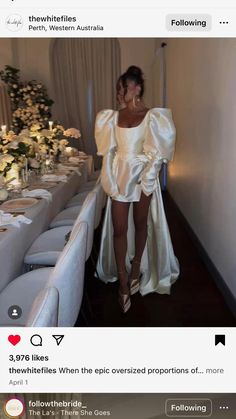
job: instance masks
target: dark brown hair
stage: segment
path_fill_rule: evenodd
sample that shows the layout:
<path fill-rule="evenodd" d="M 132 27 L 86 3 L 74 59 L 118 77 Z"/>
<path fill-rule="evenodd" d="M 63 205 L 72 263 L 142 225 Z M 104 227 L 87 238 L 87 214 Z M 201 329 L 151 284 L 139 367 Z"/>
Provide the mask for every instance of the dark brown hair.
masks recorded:
<path fill-rule="evenodd" d="M 120 86 L 121 83 L 124 89 L 124 94 L 128 93 L 127 92 L 127 81 L 130 80 L 135 82 L 135 84 L 140 86 L 141 88 L 140 93 L 140 97 L 142 97 L 144 93 L 144 82 L 143 73 L 141 69 L 138 67 L 133 65 L 128 68 L 126 72 L 121 75 L 118 80 L 116 85 L 117 95 L 119 94 Z"/>

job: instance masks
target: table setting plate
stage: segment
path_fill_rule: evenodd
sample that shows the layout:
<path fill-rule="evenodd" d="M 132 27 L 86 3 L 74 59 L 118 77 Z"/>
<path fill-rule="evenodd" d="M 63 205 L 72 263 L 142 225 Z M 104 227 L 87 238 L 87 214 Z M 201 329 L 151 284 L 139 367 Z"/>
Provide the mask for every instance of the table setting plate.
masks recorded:
<path fill-rule="evenodd" d="M 28 190 L 41 189 L 51 189 L 57 186 L 57 183 L 55 182 L 40 182 L 33 184 L 29 187 L 28 186 Z"/>
<path fill-rule="evenodd" d="M 73 171 L 74 168 L 76 167 L 76 168 L 80 166 L 73 164 L 75 165 L 69 165 L 71 166 L 66 165 L 66 169 L 63 169 L 69 172 Z"/>
<path fill-rule="evenodd" d="M 0 208 L 5 211 L 11 212 L 12 211 L 21 211 L 30 208 L 38 203 L 38 201 L 36 198 L 32 198 L 29 197 L 25 198 L 19 198 L 10 200 L 3 203 Z"/>
<path fill-rule="evenodd" d="M 65 162 L 67 163 L 63 163 L 63 166 L 67 166 L 68 168 L 76 166 L 76 163 L 71 163 Z"/>
<path fill-rule="evenodd" d="M 70 170 L 66 171 L 56 171 L 54 174 L 58 176 L 62 176 L 70 174 Z"/>

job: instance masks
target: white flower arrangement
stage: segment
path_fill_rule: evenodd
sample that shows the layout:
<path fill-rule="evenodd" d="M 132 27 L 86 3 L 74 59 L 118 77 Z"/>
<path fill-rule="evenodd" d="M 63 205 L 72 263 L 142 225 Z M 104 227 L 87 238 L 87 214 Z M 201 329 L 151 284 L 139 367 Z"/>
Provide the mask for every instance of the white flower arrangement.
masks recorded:
<path fill-rule="evenodd" d="M 14 157 L 10 156 L 12 155 L 6 154 L 4 155 L 0 155 L 0 158 L 1 170 L 4 170 L 7 164 L 12 162 L 14 159 Z"/>
<path fill-rule="evenodd" d="M 4 154 L 0 155 L 0 174 L 5 176 L 8 170 L 10 170 L 11 167 L 14 160 L 14 157 L 9 154 Z"/>
<path fill-rule="evenodd" d="M 0 78 L 8 85 L 8 92 L 10 97 L 12 110 L 12 124 L 14 131 L 18 133 L 25 128 L 30 128 L 33 124 L 38 123 L 43 127 L 47 127 L 47 123 L 51 116 L 51 106 L 53 105 L 53 101 L 48 96 L 47 91 L 44 85 L 34 80 L 27 82 L 21 82 L 20 77 L 19 70 L 7 65 L 3 71 L 0 71 Z"/>
<path fill-rule="evenodd" d="M 39 122 L 32 124 L 30 128 L 25 128 L 17 135 L 14 131 L 10 131 L 7 133 L 0 131 L 0 176 L 6 177 L 9 170 L 14 166 L 18 166 L 18 168 L 24 167 L 26 159 L 27 157 L 29 166 L 33 169 L 37 169 L 41 166 L 38 157 L 43 159 L 46 155 L 51 154 L 58 158 L 59 154 L 65 152 L 68 141 L 65 137 L 69 137 L 80 138 L 80 131 L 74 128 L 70 128 L 67 130 L 61 125 L 55 123 L 52 129 L 46 129 Z"/>
<path fill-rule="evenodd" d="M 55 125 L 52 130 L 46 129 L 45 128 L 41 129 L 40 124 L 34 124 L 29 131 L 29 135 L 35 144 L 35 151 L 42 154 L 49 154 L 50 150 L 55 155 L 63 151 L 68 143 L 66 139 L 61 138 L 65 130 L 63 126 L 59 125 Z"/>
<path fill-rule="evenodd" d="M 9 133 L 0 134 L 0 150 L 1 164 L 0 173 L 3 173 L 4 176 L 6 176 L 7 172 L 12 168 L 13 164 L 18 165 L 19 168 L 25 166 L 25 159 L 30 155 L 34 154 L 34 145 L 30 138 L 24 134 L 25 135 L 17 135 L 12 131 L 7 132 Z"/>
<path fill-rule="evenodd" d="M 82 136 L 81 135 L 80 130 L 74 128 L 70 128 L 66 130 L 63 133 L 64 136 L 68 137 L 72 137 L 78 139 Z"/>

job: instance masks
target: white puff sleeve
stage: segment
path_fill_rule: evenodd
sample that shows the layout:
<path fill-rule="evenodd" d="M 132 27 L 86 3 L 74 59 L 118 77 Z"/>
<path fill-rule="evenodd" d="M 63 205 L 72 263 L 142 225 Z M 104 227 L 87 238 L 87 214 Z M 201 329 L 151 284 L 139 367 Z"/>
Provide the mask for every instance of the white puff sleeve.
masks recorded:
<path fill-rule="evenodd" d="M 98 113 L 96 117 L 95 126 L 95 137 L 97 148 L 97 155 L 103 156 L 103 159 L 101 173 L 101 183 L 106 194 L 112 197 L 118 196 L 118 189 L 113 173 L 112 168 L 114 157 L 116 150 L 117 146 L 115 136 L 115 119 L 116 111 L 112 110 L 103 110 Z"/>
<path fill-rule="evenodd" d="M 155 108 L 149 111 L 148 119 L 145 134 L 145 138 L 143 147 L 143 151 L 148 160 L 141 176 L 141 184 L 144 194 L 148 196 L 153 193 L 157 185 L 156 179 L 157 180 L 163 161 L 170 161 L 173 159 L 175 143 L 175 136 L 176 132 L 172 117 L 171 109 Z"/>

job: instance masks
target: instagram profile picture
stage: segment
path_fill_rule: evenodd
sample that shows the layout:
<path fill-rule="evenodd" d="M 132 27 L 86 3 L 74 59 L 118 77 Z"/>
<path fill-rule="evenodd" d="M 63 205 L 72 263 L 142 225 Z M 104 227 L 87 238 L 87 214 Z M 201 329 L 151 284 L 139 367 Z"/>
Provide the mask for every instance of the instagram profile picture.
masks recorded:
<path fill-rule="evenodd" d="M 23 401 L 20 399 L 15 397 L 11 397 L 13 398 L 10 398 L 4 402 L 3 410 L 6 417 L 12 419 L 10 418 L 18 419 L 16 418 L 20 418 L 23 416 L 25 409 L 25 407 Z"/>
<path fill-rule="evenodd" d="M 8 16 L 5 22 L 5 24 L 8 30 L 9 30 L 12 32 L 16 32 L 22 29 L 23 25 L 23 17 L 18 14 L 12 14 Z"/>

